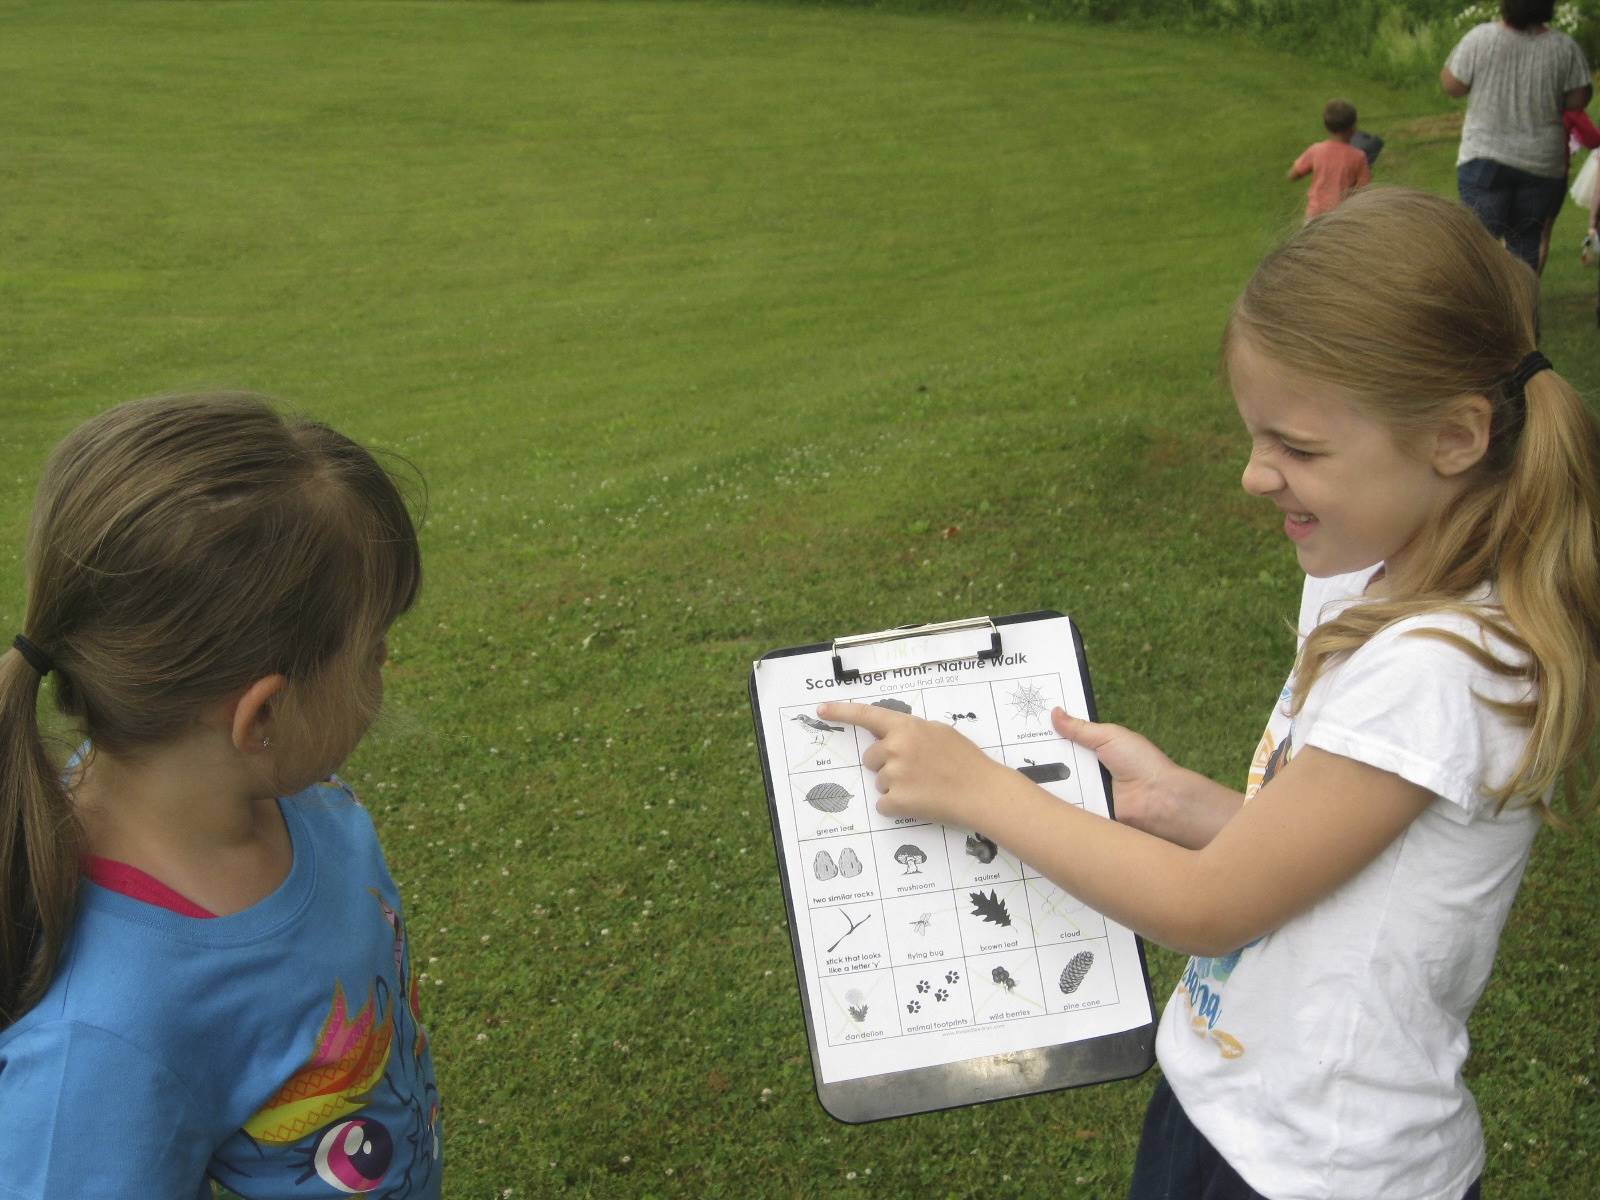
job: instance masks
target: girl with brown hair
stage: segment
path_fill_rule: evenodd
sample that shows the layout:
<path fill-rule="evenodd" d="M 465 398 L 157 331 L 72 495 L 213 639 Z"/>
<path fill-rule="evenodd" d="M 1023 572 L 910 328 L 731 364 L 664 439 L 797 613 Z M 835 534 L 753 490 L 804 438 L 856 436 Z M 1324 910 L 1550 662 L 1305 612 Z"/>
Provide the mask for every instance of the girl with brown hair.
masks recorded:
<path fill-rule="evenodd" d="M 862 761 L 877 773 L 880 812 L 978 829 L 1078 897 L 1131 929 L 1193 956 L 1163 1016 L 1156 1046 L 1164 1077 L 1151 1100 L 1131 1198 L 1459 1200 L 1477 1195 L 1485 1154 L 1477 1108 L 1462 1080 L 1467 1020 L 1487 981 L 1502 928 L 1542 819 L 1588 810 L 1596 792 L 1590 749 L 1600 702 L 1600 433 L 1580 397 L 1535 349 L 1536 280 L 1461 206 L 1418 191 L 1367 189 L 1304 228 L 1262 263 L 1234 306 L 1224 337 L 1224 366 L 1251 446 L 1242 485 L 1277 508 L 1305 575 L 1296 662 L 1274 708 L 1243 793 L 1178 767 L 1148 740 L 1126 729 L 1053 713 L 1057 732 L 1097 756 L 1114 783 L 1115 823 L 1063 804 L 947 727 L 866 705 L 822 705 L 820 717 L 860 724 L 879 737 Z"/>
<path fill-rule="evenodd" d="M 0 1193 L 9 1198 L 210 1197 L 214 1180 L 230 1195 L 259 1198 L 362 1192 L 405 1200 L 440 1195 L 438 1099 L 397 890 L 365 810 L 331 773 L 355 747 L 380 708 L 387 629 L 414 603 L 422 577 L 414 524 L 395 481 L 362 447 L 319 423 L 287 419 L 253 395 L 156 397 L 119 406 L 81 425 L 54 450 L 43 473 L 28 538 L 26 618 L 0 665 L 0 1104 Z M 46 677 L 59 711 L 84 740 L 65 766 L 49 756 L 36 709 Z"/>

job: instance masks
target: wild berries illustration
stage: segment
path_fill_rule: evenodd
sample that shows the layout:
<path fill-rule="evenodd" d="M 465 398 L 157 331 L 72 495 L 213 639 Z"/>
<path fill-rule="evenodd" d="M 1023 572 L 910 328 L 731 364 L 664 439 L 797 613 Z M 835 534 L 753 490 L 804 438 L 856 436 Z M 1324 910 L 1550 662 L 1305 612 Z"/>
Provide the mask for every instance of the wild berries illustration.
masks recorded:
<path fill-rule="evenodd" d="M 992 982 L 1004 986 L 1009 992 L 1015 988 L 1016 982 L 1004 966 L 996 966 L 991 973 Z"/>
<path fill-rule="evenodd" d="M 1094 954 L 1090 951 L 1082 951 L 1074 956 L 1067 964 L 1059 979 L 1060 990 L 1065 994 L 1072 994 L 1080 985 L 1094 963 Z"/>

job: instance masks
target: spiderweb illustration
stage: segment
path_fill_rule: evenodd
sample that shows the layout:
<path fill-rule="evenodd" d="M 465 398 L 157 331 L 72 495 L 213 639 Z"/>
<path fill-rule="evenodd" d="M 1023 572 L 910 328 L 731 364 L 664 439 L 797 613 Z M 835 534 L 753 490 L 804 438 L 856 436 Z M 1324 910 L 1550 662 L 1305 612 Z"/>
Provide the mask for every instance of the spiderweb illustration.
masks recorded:
<path fill-rule="evenodd" d="M 1019 682 L 1010 693 L 1008 702 L 1018 719 L 1036 723 L 1046 712 L 1048 707 L 1044 693 L 1037 684 L 1030 682 Z"/>

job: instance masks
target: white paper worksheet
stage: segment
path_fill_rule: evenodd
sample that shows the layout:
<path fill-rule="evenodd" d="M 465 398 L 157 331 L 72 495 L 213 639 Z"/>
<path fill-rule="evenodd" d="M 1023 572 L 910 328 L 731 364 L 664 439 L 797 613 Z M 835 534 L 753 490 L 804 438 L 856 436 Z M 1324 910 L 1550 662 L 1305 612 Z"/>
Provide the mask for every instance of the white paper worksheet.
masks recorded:
<path fill-rule="evenodd" d="M 754 666 L 752 687 L 765 754 L 780 864 L 789 891 L 801 986 L 806 989 L 820 1082 L 831 1083 L 1102 1037 L 1151 1024 L 1152 1013 L 1141 959 L 1134 935 L 1082 904 L 977 831 L 884 817 L 877 812 L 874 775 L 860 764 L 871 733 L 817 717 L 817 705 L 839 699 L 876 704 L 951 725 L 999 761 L 1030 777 L 1058 800 L 1107 817 L 1107 801 L 1096 759 L 1055 734 L 1048 715 L 1057 704 L 1076 716 L 1090 715 L 1070 622 L 1062 616 L 1006 624 L 1000 658 L 888 663 L 850 683 L 838 682 L 831 648 L 766 657 Z"/>

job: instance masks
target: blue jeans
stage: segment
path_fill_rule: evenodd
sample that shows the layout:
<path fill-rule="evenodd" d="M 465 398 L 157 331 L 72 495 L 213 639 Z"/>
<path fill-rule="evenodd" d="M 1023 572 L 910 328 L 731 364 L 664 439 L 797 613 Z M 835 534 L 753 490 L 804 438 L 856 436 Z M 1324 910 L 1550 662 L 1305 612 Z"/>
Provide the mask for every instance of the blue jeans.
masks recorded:
<path fill-rule="evenodd" d="M 1560 211 L 1566 192 L 1565 178 L 1538 176 L 1489 159 L 1481 158 L 1458 164 L 1457 171 L 1459 193 L 1464 204 L 1470 208 L 1494 237 L 1503 239 L 1509 251 L 1537 272 L 1540 241 L 1544 222 Z"/>
<path fill-rule="evenodd" d="M 1145 1120 L 1127 1200 L 1265 1200 L 1230 1167 L 1190 1121 L 1165 1079 L 1158 1080 Z M 1462 1200 L 1480 1200 L 1481 1179 L 1471 1185 Z"/>

